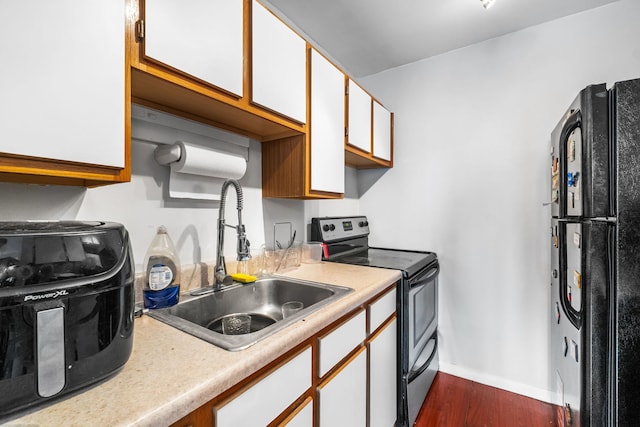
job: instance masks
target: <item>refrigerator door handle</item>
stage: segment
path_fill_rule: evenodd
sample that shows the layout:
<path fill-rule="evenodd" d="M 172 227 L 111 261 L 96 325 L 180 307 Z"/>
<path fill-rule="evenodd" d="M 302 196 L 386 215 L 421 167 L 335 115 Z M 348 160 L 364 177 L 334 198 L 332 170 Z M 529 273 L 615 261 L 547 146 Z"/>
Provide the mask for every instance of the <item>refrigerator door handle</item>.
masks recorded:
<path fill-rule="evenodd" d="M 559 288 L 561 306 L 564 313 L 567 318 L 572 324 L 576 329 L 580 329 L 581 319 L 581 313 L 573 308 L 571 304 L 567 290 L 567 285 L 566 280 L 561 280 Z"/>
<path fill-rule="evenodd" d="M 582 123 L 582 116 L 580 110 L 574 110 L 567 118 L 560 133 L 559 149 L 560 151 L 560 160 L 561 164 L 560 171 L 560 217 L 566 217 L 567 213 L 567 208 L 566 204 L 567 196 L 567 178 L 566 174 L 567 168 L 567 142 L 572 132 L 577 128 L 581 127 Z"/>
<path fill-rule="evenodd" d="M 559 285 L 559 295 L 560 305 L 564 314 L 570 322 L 576 329 L 580 329 L 581 321 L 581 310 L 576 310 L 571 303 L 571 296 L 568 289 L 567 254 L 569 242 L 567 236 L 567 223 L 563 223 L 558 231 L 560 245 L 560 254 L 559 267 L 560 275 L 558 283 Z M 582 246 L 588 246 L 589 238 L 588 225 L 583 225 L 582 234 Z"/>

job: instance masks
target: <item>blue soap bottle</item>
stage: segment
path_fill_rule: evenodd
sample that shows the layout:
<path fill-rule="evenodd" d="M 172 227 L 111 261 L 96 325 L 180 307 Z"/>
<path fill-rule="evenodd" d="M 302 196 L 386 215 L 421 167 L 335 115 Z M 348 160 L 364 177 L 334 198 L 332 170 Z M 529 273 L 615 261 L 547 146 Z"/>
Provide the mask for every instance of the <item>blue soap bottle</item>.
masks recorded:
<path fill-rule="evenodd" d="M 143 299 L 145 308 L 154 309 L 168 307 L 177 304 L 179 300 L 180 288 L 180 264 L 176 249 L 169 235 L 165 226 L 160 226 L 155 235 L 145 256 L 145 286 L 143 290 Z"/>

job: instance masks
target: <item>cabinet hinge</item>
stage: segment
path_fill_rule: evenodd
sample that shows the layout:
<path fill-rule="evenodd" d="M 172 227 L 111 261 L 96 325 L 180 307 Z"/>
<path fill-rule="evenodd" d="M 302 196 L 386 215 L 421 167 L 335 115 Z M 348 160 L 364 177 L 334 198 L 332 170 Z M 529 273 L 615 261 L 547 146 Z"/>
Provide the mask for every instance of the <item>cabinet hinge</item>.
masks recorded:
<path fill-rule="evenodd" d="M 140 42 L 144 40 L 145 32 L 145 27 L 144 20 L 140 19 L 140 20 L 136 21 L 135 28 L 136 41 Z"/>
<path fill-rule="evenodd" d="M 345 95 L 348 96 L 349 94 L 349 85 L 347 85 L 349 84 L 345 85 Z"/>
<path fill-rule="evenodd" d="M 348 127 L 345 127 L 345 137 L 348 137 L 349 135 Z"/>

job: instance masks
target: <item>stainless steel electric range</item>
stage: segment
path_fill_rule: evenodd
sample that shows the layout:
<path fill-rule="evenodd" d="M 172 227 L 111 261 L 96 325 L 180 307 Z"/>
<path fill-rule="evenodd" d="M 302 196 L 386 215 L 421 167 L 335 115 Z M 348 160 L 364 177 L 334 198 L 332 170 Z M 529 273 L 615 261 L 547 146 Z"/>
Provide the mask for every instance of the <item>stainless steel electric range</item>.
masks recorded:
<path fill-rule="evenodd" d="M 332 217 L 312 218 L 310 240 L 323 242 L 323 260 L 334 262 L 400 270 L 403 275 L 397 292 L 398 342 L 398 385 L 398 417 L 397 426 L 412 426 L 438 369 L 437 323 L 437 286 L 440 267 L 435 253 L 429 252 L 370 247 L 368 239 L 369 233 L 369 222 L 365 216 L 354 217 Z"/>

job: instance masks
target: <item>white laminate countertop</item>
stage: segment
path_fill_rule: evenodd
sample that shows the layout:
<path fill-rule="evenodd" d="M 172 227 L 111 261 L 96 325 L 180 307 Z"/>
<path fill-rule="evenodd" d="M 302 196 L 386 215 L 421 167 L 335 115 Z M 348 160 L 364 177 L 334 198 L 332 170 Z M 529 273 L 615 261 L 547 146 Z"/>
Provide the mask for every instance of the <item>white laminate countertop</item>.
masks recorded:
<path fill-rule="evenodd" d="M 355 290 L 305 318 L 244 350 L 235 352 L 226 351 L 147 316 L 135 320 L 133 351 L 129 360 L 117 375 L 85 391 L 7 422 L 9 426 L 124 426 L 163 426 L 175 422 L 244 379 L 374 296 L 401 278 L 400 271 L 333 263 L 302 264 L 284 276 L 349 287 Z"/>

